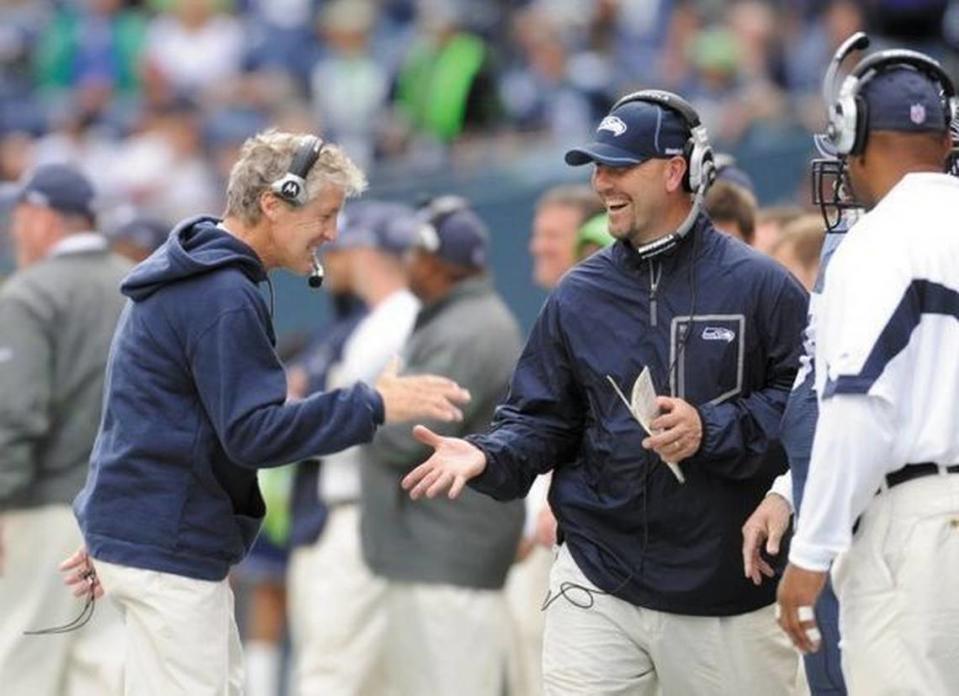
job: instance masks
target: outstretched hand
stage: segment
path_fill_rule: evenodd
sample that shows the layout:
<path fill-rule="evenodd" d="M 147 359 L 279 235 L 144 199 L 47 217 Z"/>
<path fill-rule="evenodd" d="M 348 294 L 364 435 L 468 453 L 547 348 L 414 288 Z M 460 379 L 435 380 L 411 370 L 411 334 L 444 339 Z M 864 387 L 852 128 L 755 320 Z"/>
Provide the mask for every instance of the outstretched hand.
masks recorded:
<path fill-rule="evenodd" d="M 433 448 L 434 452 L 428 459 L 405 476 L 401 484 L 414 500 L 425 494 L 429 499 L 448 491 L 449 499 L 457 498 L 467 482 L 483 472 L 487 464 L 485 454 L 479 449 L 463 439 L 441 436 L 421 425 L 416 425 L 413 430 L 414 437 L 420 442 Z"/>
<path fill-rule="evenodd" d="M 424 418 L 450 422 L 462 421 L 463 415 L 458 406 L 469 402 L 471 395 L 454 381 L 444 377 L 429 374 L 405 376 L 398 375 L 400 365 L 399 358 L 393 358 L 377 379 L 375 386 L 384 403 L 385 423 L 404 422 Z"/>

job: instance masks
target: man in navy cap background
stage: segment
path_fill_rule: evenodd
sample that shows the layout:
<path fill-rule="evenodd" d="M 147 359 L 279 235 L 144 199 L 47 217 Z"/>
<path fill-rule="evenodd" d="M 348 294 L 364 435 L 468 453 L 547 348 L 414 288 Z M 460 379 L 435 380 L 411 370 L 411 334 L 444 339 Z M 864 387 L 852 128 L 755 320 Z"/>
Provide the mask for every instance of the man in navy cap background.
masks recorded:
<path fill-rule="evenodd" d="M 839 605 L 843 676 L 851 694 L 953 694 L 959 679 L 959 598 L 954 585 L 959 572 L 959 400 L 959 241 L 954 222 L 959 216 L 959 180 L 944 173 L 954 152 L 957 106 L 953 81 L 930 58 L 913 52 L 889 50 L 867 57 L 849 73 L 847 96 L 855 96 L 856 113 L 833 119 L 827 141 L 846 165 L 851 193 L 868 212 L 852 225 L 830 263 L 814 319 L 816 382 L 819 412 L 796 534 L 779 590 L 780 622 L 798 648 L 808 653 L 822 648 L 813 612 L 830 570 Z"/>
<path fill-rule="evenodd" d="M 516 499 L 504 505 L 469 490 L 460 501 L 435 500 L 415 506 L 399 491 L 400 480 L 426 457 L 429 449 L 412 437 L 408 425 L 384 428 L 375 438 L 363 466 L 362 536 L 364 556 L 374 573 L 386 582 L 387 632 L 387 678 L 399 694 L 432 694 L 436 696 L 500 696 L 506 679 L 506 656 L 510 648 L 510 630 L 503 586 L 516 552 L 524 516 L 523 502 Z M 487 429 L 496 405 L 503 397 L 520 348 L 520 331 L 515 319 L 493 287 L 488 273 L 489 237 L 486 226 L 464 198 L 443 195 L 422 208 L 417 221 L 417 240 L 407 259 L 410 288 L 423 305 L 402 355 L 408 371 L 416 375 L 440 369 L 470 391 L 472 399 L 460 424 L 429 423 L 436 431 L 456 437 Z"/>
<path fill-rule="evenodd" d="M 700 210 L 710 175 L 708 141 L 694 113 L 674 95 L 656 91 L 625 98 L 600 123 L 593 142 L 566 154 L 569 165 L 593 164 L 592 184 L 609 212 L 609 231 L 618 241 L 569 271 L 546 301 L 488 433 L 459 440 L 417 426 L 415 436 L 436 452 L 403 480 L 413 497 L 461 494 L 465 485 L 503 501 L 523 496 L 536 475 L 553 470 L 549 501 L 558 521 L 559 552 L 551 573 L 544 640 L 543 670 L 546 694 L 798 694 L 799 653 L 775 633 L 773 584 L 754 585 L 742 575 L 741 527 L 778 473 L 763 455 L 778 429 L 798 361 L 807 303 L 805 290 L 777 263 L 718 231 Z M 626 393 L 648 369 L 659 412 L 647 434 L 616 391 Z M 680 466 L 682 483 L 664 461 Z"/>
<path fill-rule="evenodd" d="M 104 374 L 110 342 L 124 301 L 118 286 L 131 265 L 109 251 L 105 238 L 96 232 L 93 186 L 82 173 L 63 165 L 48 165 L 35 169 L 15 194 L 11 231 L 19 270 L 0 289 L 0 562 L 0 614 L 5 628 L 0 634 L 0 683 L 7 694 L 109 694 L 119 690 L 122 661 L 118 615 L 112 606 L 100 607 L 85 630 L 60 636 L 23 636 L 24 631 L 62 624 L 79 614 L 82 605 L 64 591 L 56 569 L 60 561 L 80 544 L 80 532 L 69 505 L 84 483 L 100 416 Z"/>

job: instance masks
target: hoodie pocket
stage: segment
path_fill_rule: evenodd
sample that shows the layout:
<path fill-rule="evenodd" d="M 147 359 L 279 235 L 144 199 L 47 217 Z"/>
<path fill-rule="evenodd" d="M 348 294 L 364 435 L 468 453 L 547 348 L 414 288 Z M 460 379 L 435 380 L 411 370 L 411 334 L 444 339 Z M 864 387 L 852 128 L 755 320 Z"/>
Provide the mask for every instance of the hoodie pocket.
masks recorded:
<path fill-rule="evenodd" d="M 265 512 L 265 506 L 257 484 L 256 471 L 238 466 L 229 461 L 215 443 L 209 443 L 194 460 L 187 505 L 180 524 L 181 544 L 192 552 L 211 556 L 234 563 L 243 556 L 255 537 Z"/>

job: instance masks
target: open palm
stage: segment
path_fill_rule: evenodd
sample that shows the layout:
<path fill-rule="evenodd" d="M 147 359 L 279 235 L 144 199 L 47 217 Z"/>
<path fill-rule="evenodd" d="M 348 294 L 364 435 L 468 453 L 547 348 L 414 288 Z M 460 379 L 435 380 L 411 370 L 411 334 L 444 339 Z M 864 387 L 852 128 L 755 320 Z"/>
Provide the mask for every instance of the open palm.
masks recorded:
<path fill-rule="evenodd" d="M 468 481 L 482 473 L 486 466 L 486 457 L 482 451 L 463 439 L 441 436 L 421 425 L 417 425 L 413 430 L 414 437 L 421 442 L 433 448 L 434 452 L 429 459 L 409 473 L 402 481 L 402 487 L 409 492 L 412 499 L 417 499 L 425 494 L 430 499 L 448 490 L 449 499 L 457 498 Z"/>

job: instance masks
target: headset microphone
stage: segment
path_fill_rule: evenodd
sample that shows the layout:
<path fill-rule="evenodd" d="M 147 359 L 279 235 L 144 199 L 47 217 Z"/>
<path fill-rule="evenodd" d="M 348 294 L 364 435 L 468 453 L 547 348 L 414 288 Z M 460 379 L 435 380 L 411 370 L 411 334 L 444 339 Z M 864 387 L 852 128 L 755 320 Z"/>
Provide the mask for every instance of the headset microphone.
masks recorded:
<path fill-rule="evenodd" d="M 313 268 L 308 277 L 307 281 L 310 288 L 316 290 L 320 289 L 324 280 L 324 270 L 314 253 L 312 264 L 313 264 Z"/>

